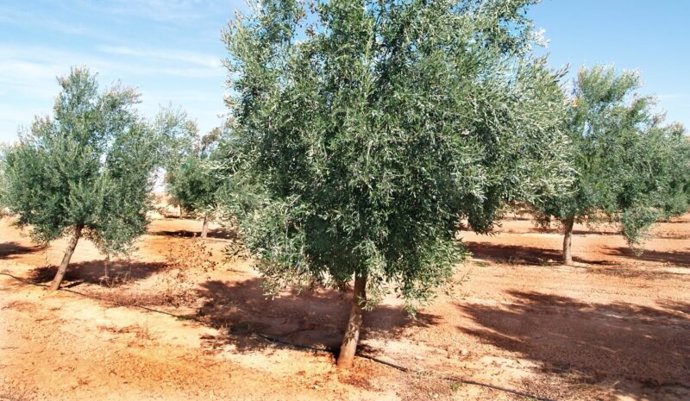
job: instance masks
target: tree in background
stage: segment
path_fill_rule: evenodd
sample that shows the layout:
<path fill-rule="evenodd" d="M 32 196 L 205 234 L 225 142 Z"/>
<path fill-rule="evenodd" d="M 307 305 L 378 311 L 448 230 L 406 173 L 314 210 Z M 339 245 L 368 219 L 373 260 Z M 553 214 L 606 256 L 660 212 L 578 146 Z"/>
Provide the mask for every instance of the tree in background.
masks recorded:
<path fill-rule="evenodd" d="M 167 172 L 174 171 L 188 157 L 194 153 L 198 146 L 199 138 L 199 130 L 195 121 L 191 120 L 185 111 L 180 108 L 169 106 L 162 108 L 156 117 L 153 125 L 156 135 L 160 142 L 158 149 L 159 167 Z"/>
<path fill-rule="evenodd" d="M 3 165 L 4 167 L 4 160 L 6 151 L 6 147 L 0 144 L 0 218 L 4 217 L 5 208 L 3 199 L 4 200 L 6 188 L 5 175 Z"/>
<path fill-rule="evenodd" d="M 165 174 L 169 193 L 175 202 L 181 206 L 183 210 L 201 215 L 203 219 L 201 237 L 206 238 L 208 230 L 208 221 L 211 214 L 217 207 L 217 194 L 224 181 L 224 177 L 214 157 L 214 151 L 222 133 L 221 128 L 215 128 L 208 134 L 200 138 L 193 151 L 185 157 L 176 165 L 169 165 L 174 169 Z"/>
<path fill-rule="evenodd" d="M 639 244 L 649 226 L 659 219 L 687 211 L 690 180 L 688 144 L 679 125 L 662 126 L 662 118 L 652 112 L 652 98 L 638 96 L 635 92 L 640 86 L 639 76 L 632 72 L 617 73 L 612 67 L 598 67 L 581 70 L 576 81 L 571 105 L 566 122 L 572 158 L 577 175 L 571 187 L 537 205 L 539 219 L 546 224 L 553 218 L 561 222 L 564 230 L 563 259 L 564 264 L 573 264 L 571 247 L 573 227 L 576 222 L 595 224 L 600 221 L 619 222 L 622 233 L 633 247 Z"/>
<path fill-rule="evenodd" d="M 102 252 L 108 254 L 127 253 L 136 237 L 144 233 L 148 222 L 146 216 L 152 184 L 152 173 L 157 161 L 157 139 L 150 128 L 138 115 L 134 107 L 140 97 L 134 90 L 118 86 L 99 93 L 96 77 L 84 68 L 74 68 L 68 76 L 57 79 L 62 89 L 56 100 L 52 117 L 37 117 L 27 135 L 21 137 L 19 143 L 6 150 L 3 162 L 5 185 L 3 202 L 17 217 L 17 225 L 31 227 L 33 238 L 42 244 L 69 235 L 69 242 L 50 289 L 58 289 L 64 277 L 70 260 L 80 238 L 84 237 L 94 242 Z"/>
<path fill-rule="evenodd" d="M 558 82 L 561 76 L 546 69 L 545 60 L 530 56 L 535 36 L 523 13 L 530 0 L 479 1 L 317 1 L 309 10 L 293 0 L 262 0 L 254 16 L 238 18 L 223 34 L 230 55 L 227 61 L 234 97 L 228 101 L 235 119 L 230 149 L 237 171 L 232 177 L 228 205 L 239 219 L 241 232 L 249 249 L 255 254 L 269 291 L 315 282 L 347 284 L 354 276 L 354 294 L 350 316 L 338 359 L 339 368 L 351 367 L 359 336 L 364 308 L 372 307 L 392 285 L 411 307 L 432 297 L 434 288 L 447 282 L 462 253 L 455 234 L 463 218 L 475 231 L 490 231 L 501 203 L 568 188 L 570 170 L 564 153 L 568 140 L 560 130 L 566 103 Z"/>
<path fill-rule="evenodd" d="M 170 175 L 179 168 L 180 164 L 188 157 L 193 154 L 195 143 L 197 140 L 199 132 L 196 122 L 190 119 L 185 111 L 180 108 L 171 105 L 162 108 L 156 117 L 153 126 L 157 136 L 160 140 L 159 149 L 159 154 L 160 162 L 156 174 L 156 185 L 166 186 L 171 179 Z M 177 207 L 179 212 L 179 216 L 182 217 L 182 206 L 173 198 L 168 197 L 167 200 L 171 206 Z M 166 188 L 166 192 L 169 196 L 169 188 Z"/>

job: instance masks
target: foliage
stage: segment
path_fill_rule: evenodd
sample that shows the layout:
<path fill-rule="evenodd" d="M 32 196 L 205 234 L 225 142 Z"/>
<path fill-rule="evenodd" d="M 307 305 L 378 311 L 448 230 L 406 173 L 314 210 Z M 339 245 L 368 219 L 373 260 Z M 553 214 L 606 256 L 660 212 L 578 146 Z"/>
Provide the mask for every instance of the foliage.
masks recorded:
<path fill-rule="evenodd" d="M 6 188 L 6 182 L 4 170 L 3 165 L 4 167 L 4 154 L 6 153 L 6 149 L 3 145 L 0 149 L 0 219 L 4 216 L 5 211 L 4 200 Z"/>
<path fill-rule="evenodd" d="M 224 176 L 214 153 L 216 141 L 220 139 L 221 131 L 217 128 L 199 139 L 199 143 L 196 150 L 185 157 L 173 170 L 168 172 L 166 178 L 168 185 L 168 190 L 174 201 L 187 211 L 201 213 L 205 215 L 215 209 L 217 204 L 217 194 L 224 181 Z"/>
<path fill-rule="evenodd" d="M 161 109 L 157 115 L 153 124 L 153 128 L 157 137 L 159 142 L 157 154 L 159 166 L 168 171 L 174 171 L 186 157 L 188 157 L 194 153 L 195 146 L 199 133 L 198 127 L 194 121 L 190 120 L 186 112 L 179 108 L 170 106 Z"/>
<path fill-rule="evenodd" d="M 227 61 L 234 97 L 228 100 L 235 119 L 232 143 L 227 148 L 235 168 L 227 203 L 240 220 L 241 230 L 250 250 L 260 257 L 260 269 L 272 289 L 315 281 L 346 282 L 354 275 L 368 276 L 368 295 L 377 294 L 390 282 L 407 301 L 427 301 L 432 289 L 446 282 L 461 254 L 455 235 L 460 219 L 467 219 L 474 230 L 489 231 L 503 201 L 534 198 L 536 193 L 548 194 L 570 182 L 564 152 L 567 141 L 560 128 L 566 103 L 558 83 L 560 75 L 546 69 L 545 60 L 529 55 L 535 34 L 524 14 L 526 0 L 484 1 L 320 1 L 307 8 L 293 0 L 268 0 L 260 2 L 252 16 L 238 18 L 223 34 L 230 55 Z"/>
<path fill-rule="evenodd" d="M 579 73 L 566 123 L 571 145 L 570 151 L 577 175 L 570 189 L 550 198 L 538 206 L 547 222 L 551 216 L 563 221 L 573 218 L 593 224 L 603 217 L 610 221 L 620 221 L 623 234 L 632 246 L 638 244 L 651 224 L 661 218 L 684 212 L 688 209 L 689 169 L 688 146 L 683 134 L 683 128 L 677 125 L 662 126 L 663 118 L 653 113 L 653 99 L 635 94 L 640 86 L 639 76 L 632 72 L 617 73 L 613 68 L 600 66 L 590 69 L 582 69 Z"/>
<path fill-rule="evenodd" d="M 19 143 L 6 150 L 3 165 L 6 184 L 3 202 L 17 217 L 17 223 L 22 226 L 30 226 L 35 239 L 43 243 L 59 238 L 78 227 L 83 227 L 85 236 L 90 239 L 105 253 L 118 253 L 127 251 L 136 237 L 144 232 L 147 224 L 146 213 L 149 207 L 149 193 L 151 189 L 151 174 L 155 164 L 156 140 L 149 127 L 138 115 L 134 107 L 138 102 L 138 95 L 134 90 L 118 86 L 99 93 L 95 75 L 83 68 L 74 68 L 68 76 L 58 80 L 62 90 L 55 102 L 53 116 L 36 117 L 29 133 L 20 138 Z"/>

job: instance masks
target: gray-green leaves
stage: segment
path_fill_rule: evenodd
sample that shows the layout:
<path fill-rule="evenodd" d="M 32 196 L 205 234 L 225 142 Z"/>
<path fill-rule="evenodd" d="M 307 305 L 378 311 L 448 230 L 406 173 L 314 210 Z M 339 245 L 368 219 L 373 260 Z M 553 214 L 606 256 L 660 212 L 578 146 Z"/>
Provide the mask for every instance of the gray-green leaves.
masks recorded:
<path fill-rule="evenodd" d="M 613 68 L 600 66 L 581 70 L 578 76 L 565 126 L 570 138 L 569 152 L 577 175 L 572 186 L 564 188 L 557 197 L 545 197 L 538 207 L 547 217 L 552 216 L 564 221 L 570 220 L 594 222 L 602 218 L 621 223 L 621 230 L 630 244 L 634 246 L 640 243 L 650 225 L 658 219 L 687 211 L 690 181 L 688 151 L 688 142 L 684 137 L 682 127 L 676 125 L 664 126 L 662 117 L 653 113 L 653 102 L 651 98 L 637 95 L 640 83 L 639 75 L 631 72 L 616 72 Z"/>
<path fill-rule="evenodd" d="M 62 90 L 57 98 L 52 117 L 36 117 L 29 134 L 22 137 L 19 143 L 5 151 L 3 166 L 5 183 L 3 201 L 10 211 L 18 215 L 18 224 L 31 226 L 34 237 L 43 243 L 60 237 L 74 227 L 84 227 L 84 235 L 93 240 L 106 253 L 126 252 L 136 237 L 144 232 L 147 222 L 146 215 L 149 205 L 149 195 L 157 141 L 150 128 L 137 114 L 134 106 L 138 101 L 138 95 L 132 89 L 116 87 L 99 93 L 95 76 L 84 69 L 76 68 L 66 77 L 58 79 Z"/>
<path fill-rule="evenodd" d="M 305 10 L 297 1 L 261 1 L 256 14 L 236 20 L 223 35 L 230 53 L 227 63 L 235 96 L 229 102 L 235 118 L 233 152 L 237 166 L 227 204 L 238 215 L 247 245 L 261 259 L 260 268 L 274 288 L 312 281 L 348 281 L 353 274 L 368 276 L 369 292 L 391 283 L 409 301 L 424 301 L 449 277 L 461 253 L 454 236 L 461 218 L 468 218 L 474 230 L 489 230 L 503 201 L 533 198 L 570 183 L 564 150 L 568 140 L 561 131 L 566 102 L 558 85 L 559 75 L 547 70 L 544 60 L 530 57 L 531 26 L 521 13 L 528 1 L 415 1 L 393 2 L 367 1 L 322 1 Z"/>

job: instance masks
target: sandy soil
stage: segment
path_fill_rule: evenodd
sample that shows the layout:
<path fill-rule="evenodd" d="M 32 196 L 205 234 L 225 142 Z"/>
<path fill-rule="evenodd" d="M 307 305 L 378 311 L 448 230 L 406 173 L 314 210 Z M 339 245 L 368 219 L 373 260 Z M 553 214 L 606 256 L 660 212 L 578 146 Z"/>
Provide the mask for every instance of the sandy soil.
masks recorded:
<path fill-rule="evenodd" d="M 363 356 L 350 373 L 338 373 L 331 350 L 338 346 L 349 308 L 349 295 L 322 289 L 306 294 L 285 293 L 273 300 L 265 298 L 251 262 L 241 257 L 225 258 L 224 249 L 238 244 L 232 234 L 216 229 L 206 242 L 193 238 L 201 223 L 182 219 L 156 219 L 129 260 L 112 260 L 105 279 L 103 257 L 87 240 L 79 243 L 63 291 L 49 293 L 41 286 L 51 279 L 66 242 L 58 241 L 43 250 L 32 245 L 26 233 L 13 228 L 7 218 L 0 225 L 0 400 L 417 400 L 690 400 L 690 215 L 657 226 L 641 257 L 636 257 L 610 227 L 593 230 L 577 225 L 573 243 L 576 266 L 559 265 L 560 233 L 536 229 L 528 219 L 506 219 L 494 236 L 463 235 L 473 257 L 457 268 L 456 282 L 412 320 L 402 311 L 400 302 L 391 297 L 366 315 L 361 349 Z M 384 363 L 407 368 L 405 373 Z"/>

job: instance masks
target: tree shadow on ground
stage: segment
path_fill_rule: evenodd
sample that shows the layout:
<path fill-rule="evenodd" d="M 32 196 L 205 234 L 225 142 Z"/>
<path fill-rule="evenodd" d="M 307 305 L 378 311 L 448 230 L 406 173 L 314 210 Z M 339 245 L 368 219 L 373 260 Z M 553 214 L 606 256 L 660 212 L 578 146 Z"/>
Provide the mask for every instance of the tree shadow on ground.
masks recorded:
<path fill-rule="evenodd" d="M 178 237 L 189 238 L 200 237 L 201 231 L 177 230 L 161 230 L 159 231 L 154 231 L 147 233 L 150 235 L 159 236 Z M 207 233 L 207 238 L 222 239 L 238 239 L 238 234 L 234 230 L 216 229 L 209 229 Z"/>
<path fill-rule="evenodd" d="M 576 236 L 596 235 L 605 236 L 621 236 L 620 231 L 589 228 L 583 229 L 577 228 L 573 230 L 572 234 Z M 541 227 L 537 226 L 527 230 L 527 233 L 545 233 L 557 235 L 563 237 L 564 233 L 562 228 L 558 227 Z"/>
<path fill-rule="evenodd" d="M 590 227 L 586 229 L 573 229 L 573 235 L 580 236 L 592 235 L 607 236 L 618 236 L 624 239 L 621 229 L 605 229 L 594 227 Z M 671 231 L 651 231 L 648 233 L 650 240 L 651 238 L 662 239 L 673 239 L 677 240 L 690 238 L 690 234 L 679 233 Z M 564 234 L 560 228 L 552 232 L 562 235 Z M 665 222 L 666 225 L 671 222 Z"/>
<path fill-rule="evenodd" d="M 268 344 L 265 339 L 337 353 L 348 318 L 351 305 L 351 293 L 345 294 L 338 291 L 322 289 L 307 292 L 283 294 L 273 299 L 266 297 L 259 278 L 238 282 L 209 281 L 203 284 L 197 295 L 206 301 L 197 311 L 195 316 L 212 327 L 223 330 L 221 335 L 214 337 L 205 337 L 206 342 L 213 348 L 227 344 L 232 344 L 241 352 L 267 348 Z M 360 339 L 364 341 L 368 338 L 387 338 L 400 336 L 407 327 L 424 327 L 438 323 L 439 317 L 419 312 L 413 320 L 402 308 L 380 305 L 365 313 L 363 329 Z M 371 354 L 377 352 L 361 344 L 359 349 Z"/>
<path fill-rule="evenodd" d="M 593 229 L 588 229 L 584 230 L 582 229 L 574 229 L 572 234 L 576 236 L 594 235 L 605 236 L 622 236 L 621 232 L 616 230 L 610 231 L 599 230 Z M 562 236 L 565 234 L 560 230 L 555 231 Z"/>
<path fill-rule="evenodd" d="M 503 219 L 505 221 L 532 221 L 535 219 L 530 214 L 526 213 L 520 213 L 509 216 L 504 216 Z"/>
<path fill-rule="evenodd" d="M 664 385 L 675 385 L 686 386 L 690 383 L 690 343 L 687 336 L 690 331 L 690 318 L 680 309 L 687 308 L 688 304 L 661 309 L 626 303 L 613 303 L 609 304 L 587 303 L 571 298 L 536 292 L 508 291 L 512 299 L 510 304 L 495 306 L 472 304 L 456 305 L 475 325 L 458 329 L 504 350 L 521 354 L 524 358 L 537 362 L 543 372 L 555 373 L 580 382 L 595 383 L 603 381 L 614 382 L 616 391 L 623 393 L 630 390 L 618 385 L 618 381 L 623 378 L 639 383 L 644 387 L 658 387 Z"/>
<path fill-rule="evenodd" d="M 656 301 L 659 305 L 666 309 L 686 314 L 690 317 L 690 302 L 670 301 Z"/>
<path fill-rule="evenodd" d="M 650 234 L 650 238 L 658 239 L 683 240 L 690 239 L 690 234 L 682 234 L 670 232 L 657 232 L 659 233 L 654 233 Z"/>
<path fill-rule="evenodd" d="M 14 259 L 18 255 L 27 254 L 31 253 L 38 252 L 44 249 L 44 248 L 37 246 L 32 246 L 28 247 L 20 244 L 16 242 L 6 242 L 4 243 L 0 243 L 0 259 Z"/>
<path fill-rule="evenodd" d="M 463 243 L 471 252 L 475 258 L 502 264 L 514 264 L 535 265 L 550 266 L 562 264 L 562 255 L 561 251 L 554 250 L 529 246 L 507 245 L 496 244 L 488 242 L 477 242 L 467 241 Z M 616 262 L 597 260 L 586 260 L 574 254 L 573 260 L 582 263 L 598 265 L 612 265 Z"/>
<path fill-rule="evenodd" d="M 647 261 L 652 262 L 667 263 L 684 267 L 690 267 L 690 251 L 675 251 L 667 252 L 650 250 L 646 250 L 640 255 L 636 255 L 630 248 L 624 247 L 617 247 L 613 248 L 608 248 L 607 254 L 614 256 L 620 256 L 632 259 Z"/>
<path fill-rule="evenodd" d="M 653 280 L 670 279 L 678 279 L 679 274 L 675 272 L 672 272 L 657 268 L 646 266 L 638 266 L 622 265 L 620 264 L 616 266 L 599 266 L 587 268 L 587 272 L 619 278 L 638 278 L 653 281 Z"/>
<path fill-rule="evenodd" d="M 114 287 L 129 283 L 135 281 L 144 279 L 158 272 L 165 270 L 169 266 L 165 263 L 159 262 L 117 261 L 111 261 L 108 266 L 108 279 L 105 275 L 105 260 L 93 260 L 79 263 L 70 263 L 64 278 L 63 286 L 68 287 L 72 287 L 82 283 L 97 284 L 102 284 Z M 31 270 L 29 277 L 30 281 L 37 284 L 44 283 L 52 281 L 57 271 L 57 266 L 43 266 Z"/>
<path fill-rule="evenodd" d="M 530 228 L 517 230 L 509 230 L 505 231 L 497 230 L 497 233 L 514 234 L 551 234 L 560 236 L 562 238 L 564 234 L 562 228 L 553 226 L 547 227 L 534 226 Z M 617 236 L 623 238 L 623 235 L 620 230 L 591 227 L 587 228 L 578 228 L 574 229 L 572 234 L 575 236 L 586 236 L 590 235 L 599 236 L 608 236 L 606 237 Z M 690 234 L 685 234 L 674 232 L 661 231 L 657 232 L 649 232 L 649 238 L 678 240 L 690 239 Z M 516 219 L 508 219 L 512 221 Z"/>

